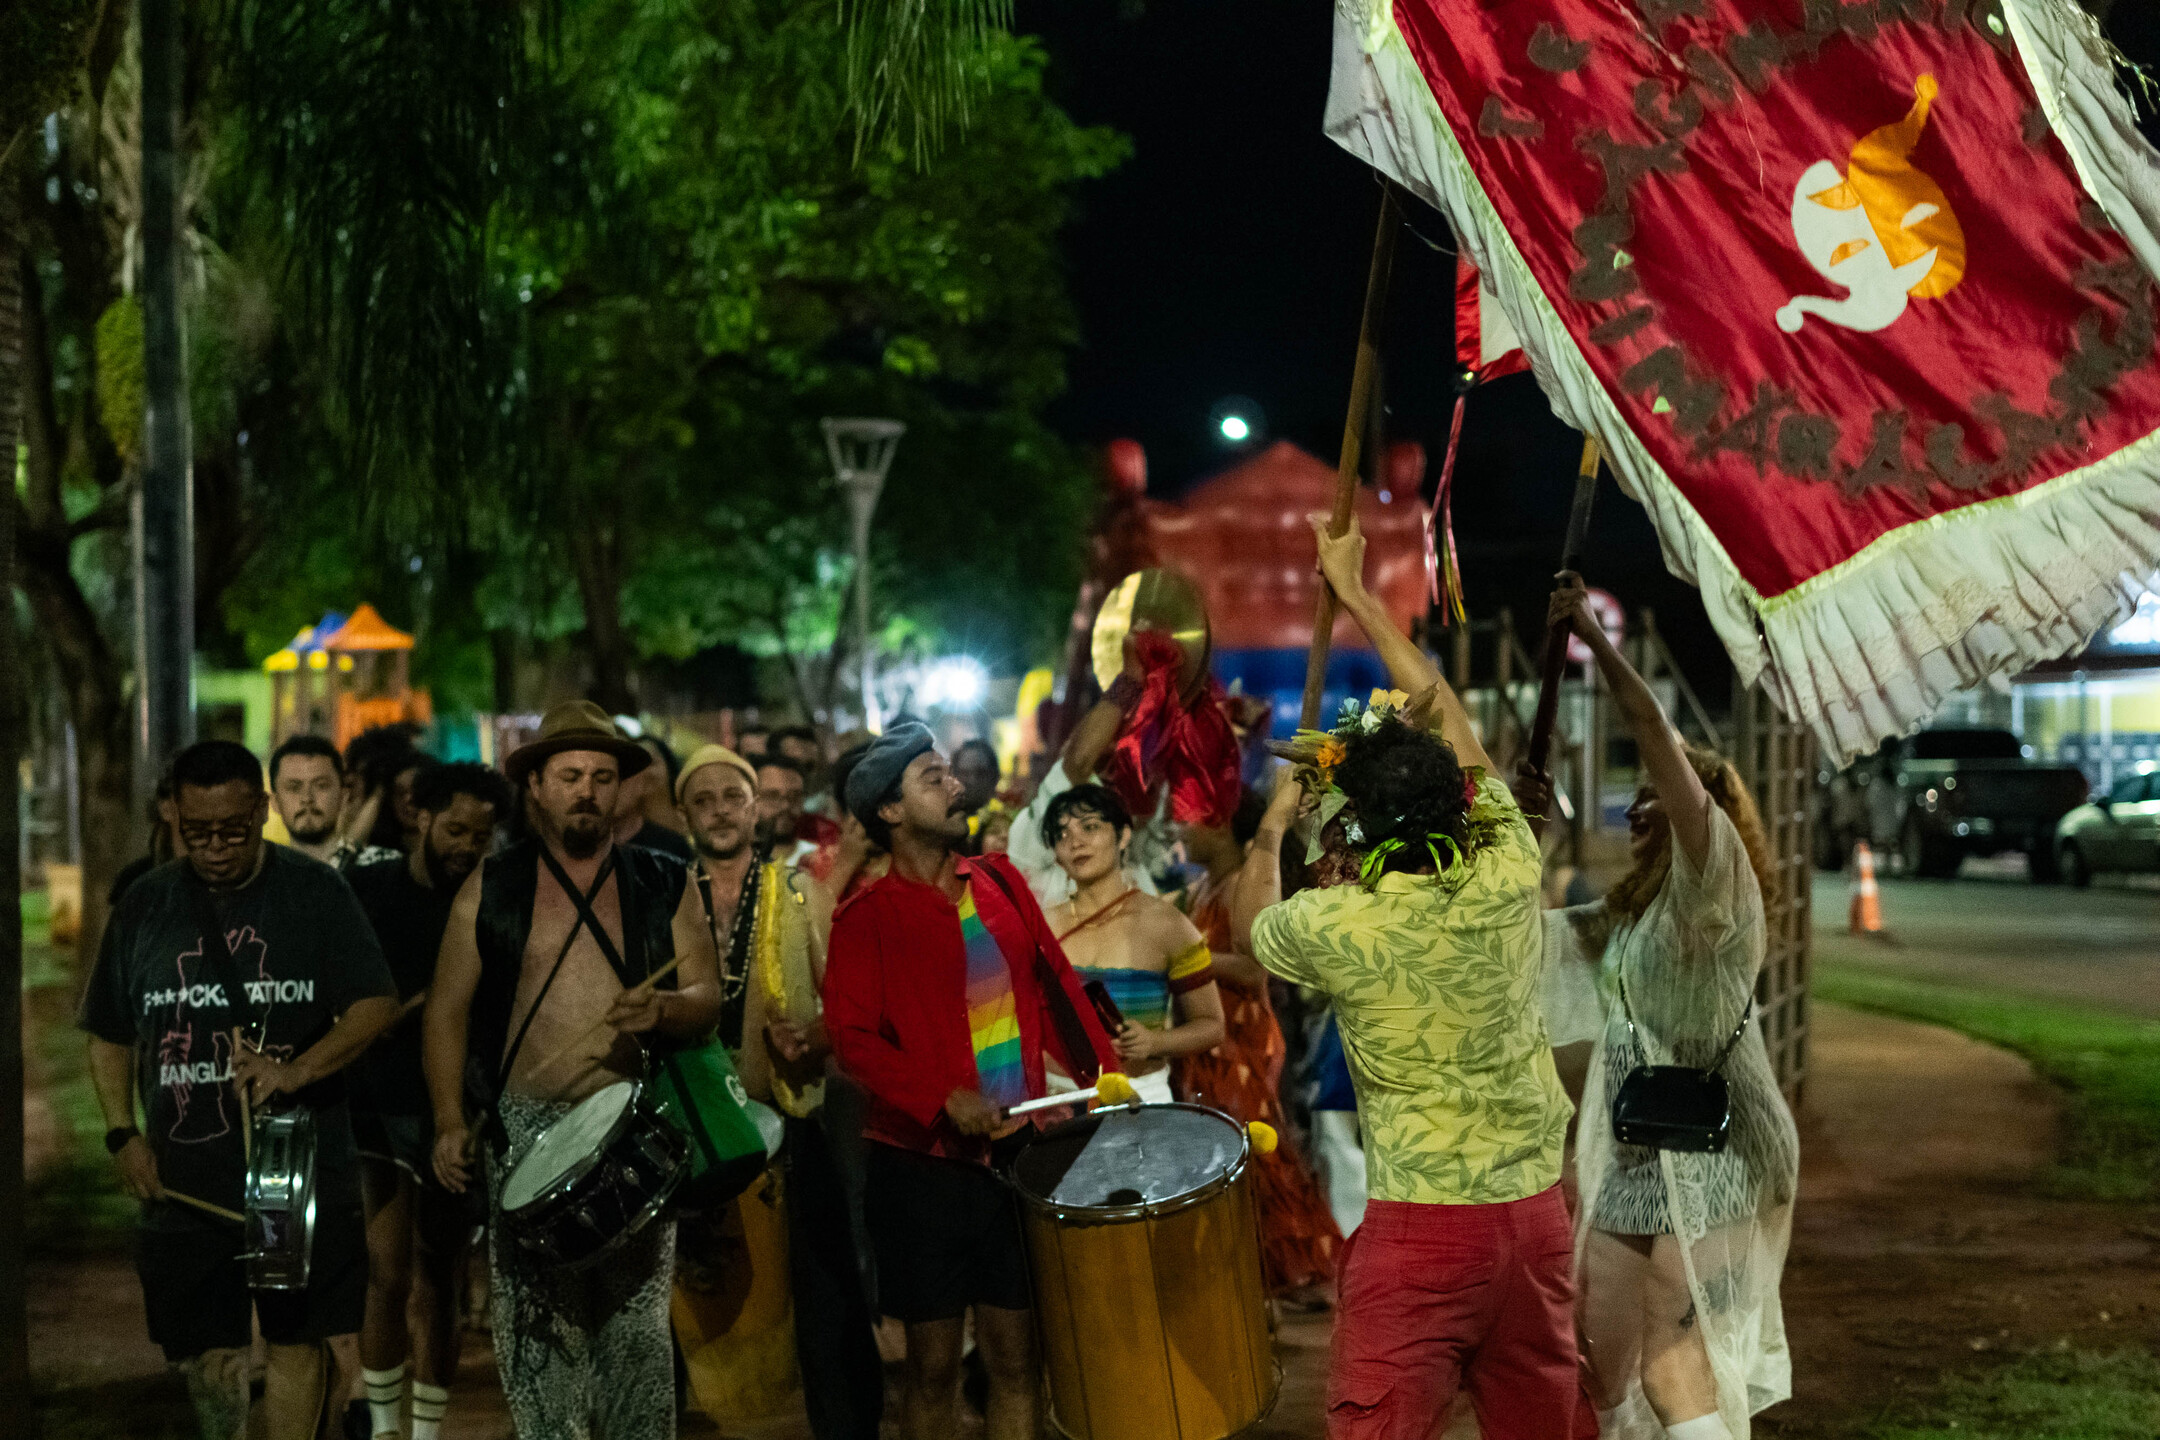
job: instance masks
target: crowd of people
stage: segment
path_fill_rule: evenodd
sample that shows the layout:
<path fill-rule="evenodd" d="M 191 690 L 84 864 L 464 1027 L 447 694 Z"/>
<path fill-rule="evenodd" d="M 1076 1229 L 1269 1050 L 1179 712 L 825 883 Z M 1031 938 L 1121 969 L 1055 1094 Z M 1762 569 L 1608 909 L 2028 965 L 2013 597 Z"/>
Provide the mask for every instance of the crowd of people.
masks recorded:
<path fill-rule="evenodd" d="M 1177 824 L 1129 803 L 1104 770 L 1139 690 L 1128 673 L 1086 715 L 1025 795 L 981 740 L 945 752 L 917 722 L 831 743 L 806 727 L 677 749 L 583 701 L 557 706 L 499 768 L 430 758 L 409 728 L 285 740 L 264 764 L 239 744 L 207 740 L 176 756 L 159 790 L 154 853 L 122 876 L 80 1013 L 120 1184 L 144 1203 L 138 1264 L 151 1337 L 184 1376 L 206 1438 L 247 1429 L 254 1334 L 267 1346 L 259 1433 L 438 1440 L 466 1324 L 484 1324 L 521 1437 L 671 1436 L 684 1397 L 670 1295 L 729 1281 L 723 1214 L 680 1200 L 585 1269 L 549 1264 L 506 1234 L 506 1177 L 582 1102 L 717 1040 L 743 1095 L 772 1110 L 803 1407 L 818 1440 L 874 1440 L 889 1413 L 909 1440 L 950 1440 L 967 1391 L 994 1440 L 1040 1436 L 1043 1405 L 1028 1255 L 1002 1165 L 1065 1110 L 1008 1112 L 1122 1071 L 1143 1102 L 1204 1104 L 1285 1136 L 1252 1170 L 1266 1289 L 1281 1304 L 1336 1311 L 1326 1421 L 1330 1436 L 1426 1440 L 1465 1394 L 1486 1437 L 1733 1437 L 1790 1388 L 1777 1291 L 1797 1173 L 1797 1139 L 1752 1014 L 1772 874 L 1748 791 L 1725 760 L 1685 747 L 1565 576 L 1552 609 L 1590 644 L 1643 758 L 1630 872 L 1596 905 L 1545 911 L 1538 826 L 1551 792 L 1535 771 L 1504 784 L 1447 681 L 1364 590 L 1357 531 L 1319 541 L 1323 573 L 1387 662 L 1394 690 L 1299 743 L 1223 824 Z M 316 1216 L 304 1288 L 252 1289 L 238 1214 L 257 1119 L 297 1105 L 314 1116 Z M 1645 1067 L 1717 1072 L 1731 1098 L 1718 1146 L 1673 1140 Z"/>

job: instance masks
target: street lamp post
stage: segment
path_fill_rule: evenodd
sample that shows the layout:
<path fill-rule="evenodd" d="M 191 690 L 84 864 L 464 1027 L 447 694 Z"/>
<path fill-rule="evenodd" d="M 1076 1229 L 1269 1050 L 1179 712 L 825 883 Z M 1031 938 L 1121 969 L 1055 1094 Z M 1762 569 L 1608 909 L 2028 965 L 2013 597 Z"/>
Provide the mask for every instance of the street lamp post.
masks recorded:
<path fill-rule="evenodd" d="M 826 418 L 820 421 L 836 476 L 848 496 L 855 566 L 855 626 L 865 727 L 875 733 L 883 727 L 875 689 L 875 676 L 870 635 L 870 526 L 893 455 L 906 427 L 899 421 L 875 418 Z"/>

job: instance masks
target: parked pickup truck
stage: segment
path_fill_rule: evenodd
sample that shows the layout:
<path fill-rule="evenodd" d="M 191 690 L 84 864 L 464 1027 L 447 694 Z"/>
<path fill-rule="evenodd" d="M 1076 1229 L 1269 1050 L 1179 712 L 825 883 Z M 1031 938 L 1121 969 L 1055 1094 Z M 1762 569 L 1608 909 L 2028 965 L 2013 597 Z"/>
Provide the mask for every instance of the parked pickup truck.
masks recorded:
<path fill-rule="evenodd" d="M 1894 742 L 1826 780 L 1818 826 L 1818 864 L 1836 869 L 1860 839 L 1888 855 L 1904 875 L 1939 879 L 1954 876 L 1965 856 L 2020 852 L 2027 854 L 2034 881 L 2048 884 L 2057 880 L 2056 828 L 2062 817 L 2086 801 L 2089 786 L 2077 768 L 2036 764 L 2017 736 L 2006 729 L 1944 728 L 1922 731 Z"/>

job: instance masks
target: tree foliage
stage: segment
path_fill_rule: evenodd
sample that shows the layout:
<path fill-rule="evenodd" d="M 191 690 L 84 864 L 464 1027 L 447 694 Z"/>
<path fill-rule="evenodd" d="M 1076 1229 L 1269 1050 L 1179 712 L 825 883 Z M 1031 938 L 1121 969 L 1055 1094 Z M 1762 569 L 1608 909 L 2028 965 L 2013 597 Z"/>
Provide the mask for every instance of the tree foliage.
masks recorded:
<path fill-rule="evenodd" d="M 833 673 L 834 621 L 850 577 L 842 505 L 817 437 L 820 414 L 888 413 L 911 425 L 880 514 L 876 594 L 891 640 L 967 638 L 1015 660 L 1053 641 L 1088 500 L 1084 473 L 1037 417 L 1064 382 L 1063 353 L 1077 339 L 1055 245 L 1076 185 L 1119 163 L 1121 139 L 1075 125 L 1042 94 L 1040 52 L 999 30 L 975 45 L 971 118 L 926 167 L 900 137 L 863 145 L 844 81 L 849 30 L 831 8 L 757 0 L 576 0 L 521 31 L 523 51 L 424 71 L 439 91 L 423 100 L 355 99 L 351 75 L 319 81 L 323 68 L 292 63 L 355 34 L 361 75 L 407 42 L 395 7 L 336 1 L 280 11 L 269 52 L 238 60 L 229 71 L 238 163 L 261 175 L 246 201 L 288 247 L 294 314 L 334 338 L 316 364 L 336 431 L 353 439 L 334 482 L 332 548 L 347 549 L 352 482 L 362 480 L 385 538 L 437 574 L 459 546 L 487 572 L 471 590 L 476 625 L 545 647 L 572 616 L 603 700 L 628 704 L 628 673 L 640 657 L 678 658 L 722 642 L 793 657 L 800 699 L 820 701 Z M 452 134 L 439 194 L 381 196 L 374 142 L 390 106 L 428 152 L 438 129 Z M 241 593 L 293 595 L 294 587 L 261 573 Z M 260 49 L 270 6 L 233 32 Z M 410 234 L 368 249 L 390 212 Z M 296 549 L 281 545 L 256 570 L 290 568 Z M 490 99 L 505 119 L 482 127 Z"/>

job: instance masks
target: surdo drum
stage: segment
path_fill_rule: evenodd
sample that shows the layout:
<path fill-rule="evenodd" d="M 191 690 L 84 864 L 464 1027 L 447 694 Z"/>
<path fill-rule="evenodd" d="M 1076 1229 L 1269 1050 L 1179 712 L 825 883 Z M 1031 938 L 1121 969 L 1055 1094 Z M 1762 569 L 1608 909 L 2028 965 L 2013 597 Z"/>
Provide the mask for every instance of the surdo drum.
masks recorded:
<path fill-rule="evenodd" d="M 1183 1104 L 1104 1111 L 1049 1132 L 1019 1152 L 1009 1176 L 1021 1197 L 1055 1426 L 1074 1440 L 1224 1440 L 1258 1423 L 1273 1406 L 1277 1391 L 1245 1129 L 1220 1111 Z"/>
<path fill-rule="evenodd" d="M 546 1128 L 512 1164 L 502 1192 L 503 1220 L 521 1248 L 556 1267 L 575 1270 L 595 1263 L 654 1220 L 687 1170 L 688 1140 L 662 1116 L 639 1081 L 613 1083 L 581 1101 Z"/>
<path fill-rule="evenodd" d="M 253 1121 L 244 1196 L 246 1250 L 243 1255 L 251 1289 L 304 1290 L 308 1285 L 317 1201 L 315 1190 L 316 1134 L 314 1114 L 306 1107 L 296 1106 L 285 1111 L 257 1116 Z"/>

